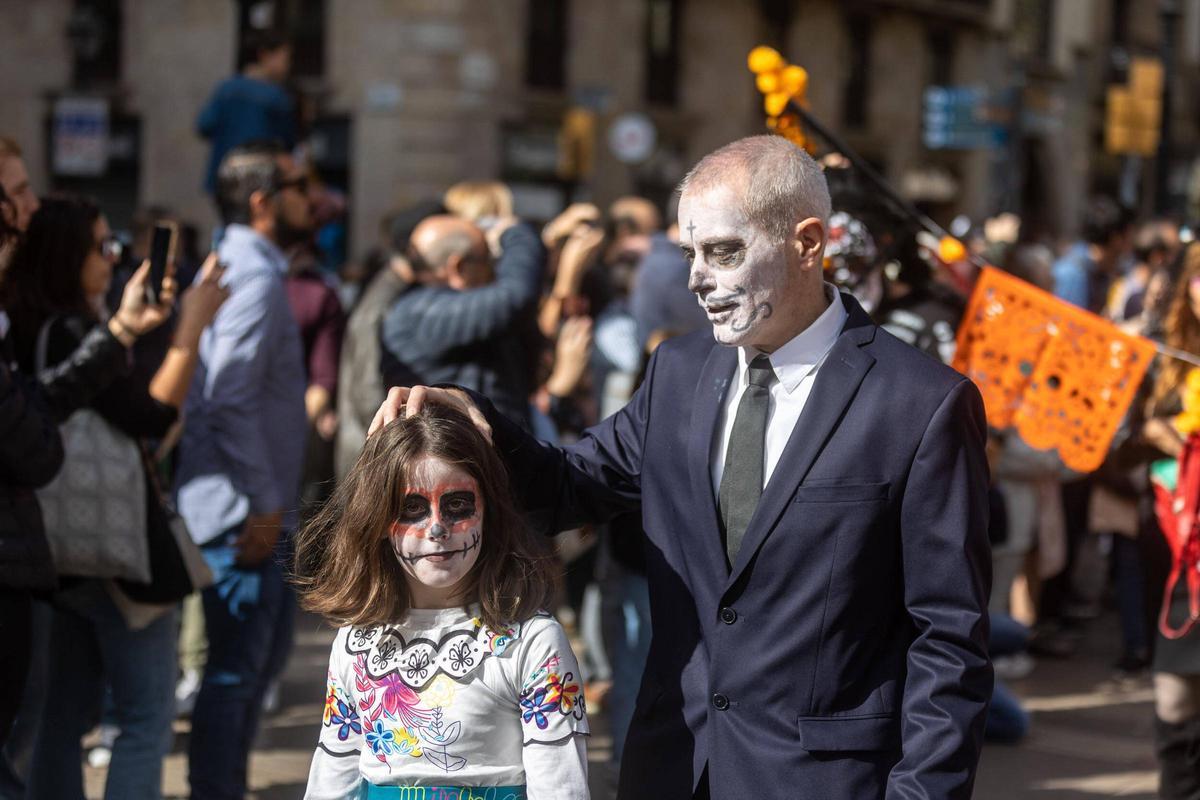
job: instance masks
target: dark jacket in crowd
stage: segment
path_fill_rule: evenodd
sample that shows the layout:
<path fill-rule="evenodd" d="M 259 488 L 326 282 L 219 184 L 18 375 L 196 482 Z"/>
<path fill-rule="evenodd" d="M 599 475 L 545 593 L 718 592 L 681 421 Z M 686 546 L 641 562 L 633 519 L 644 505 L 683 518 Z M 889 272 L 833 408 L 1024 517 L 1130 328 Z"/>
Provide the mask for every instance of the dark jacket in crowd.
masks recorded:
<path fill-rule="evenodd" d="M 533 387 L 533 361 L 529 344 L 546 256 L 538 235 L 527 225 L 515 225 L 501 237 L 502 255 L 497 265 L 494 283 L 462 292 L 443 286 L 416 285 L 399 296 L 386 316 L 382 330 L 382 370 L 387 386 L 453 383 L 486 395 L 504 415 L 528 427 L 528 403 Z"/>
<path fill-rule="evenodd" d="M 294 257 L 285 285 L 289 303 L 301 335 L 308 384 L 323 387 L 335 398 L 337 393 L 339 355 L 346 321 L 344 312 L 336 292 L 321 275 L 317 261 L 309 254 L 304 254 L 300 263 Z"/>
<path fill-rule="evenodd" d="M 56 579 L 34 490 L 52 481 L 62 466 L 63 452 L 57 424 L 88 402 L 127 367 L 126 350 L 104 326 L 97 326 L 82 336 L 78 346 L 57 364 L 36 377 L 19 367 L 9 338 L 0 334 L 0 589 L 53 589 Z"/>
<path fill-rule="evenodd" d="M 651 247 L 639 266 L 630 298 L 631 312 L 637 323 L 639 340 L 643 346 L 654 331 L 660 331 L 673 335 L 683 335 L 708 326 L 707 315 L 698 303 L 696 295 L 688 289 L 689 266 L 678 245 L 663 234 L 656 234 L 651 239 Z"/>

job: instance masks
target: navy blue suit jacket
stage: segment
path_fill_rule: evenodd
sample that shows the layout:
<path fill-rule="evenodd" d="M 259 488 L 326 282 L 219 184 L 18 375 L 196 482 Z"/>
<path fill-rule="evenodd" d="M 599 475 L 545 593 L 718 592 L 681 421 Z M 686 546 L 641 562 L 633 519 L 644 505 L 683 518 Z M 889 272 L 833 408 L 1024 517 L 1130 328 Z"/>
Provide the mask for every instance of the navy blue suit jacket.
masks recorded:
<path fill-rule="evenodd" d="M 811 395 L 760 501 L 734 565 L 727 564 L 709 469 L 715 422 L 736 369 L 736 349 L 717 345 L 708 331 L 665 342 L 651 360 L 646 379 L 626 408 L 592 429 L 574 446 L 558 449 L 537 442 L 487 408 L 496 442 L 509 464 L 519 498 L 554 531 L 641 506 L 646 537 L 653 640 L 622 762 L 620 798 L 690 798 L 706 766 L 713 798 L 968 798 L 971 792 L 993 678 L 986 648 L 990 567 L 985 419 L 979 392 L 969 380 L 876 327 L 853 298 L 842 295 L 850 318 L 817 375 Z"/>

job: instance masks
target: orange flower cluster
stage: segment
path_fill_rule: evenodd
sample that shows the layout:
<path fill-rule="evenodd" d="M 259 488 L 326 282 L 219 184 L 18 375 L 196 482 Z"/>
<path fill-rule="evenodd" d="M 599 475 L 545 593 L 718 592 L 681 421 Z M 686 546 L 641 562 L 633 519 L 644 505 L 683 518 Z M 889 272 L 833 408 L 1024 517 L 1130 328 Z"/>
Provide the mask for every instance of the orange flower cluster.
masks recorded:
<path fill-rule="evenodd" d="M 809 107 L 806 95 L 808 84 L 808 73 L 803 67 L 789 64 L 775 49 L 765 46 L 757 46 L 748 55 L 748 67 L 756 77 L 756 86 L 763 95 L 768 128 L 810 152 L 815 153 L 815 143 L 805 134 L 798 116 L 787 109 L 790 100 L 805 108 Z"/>

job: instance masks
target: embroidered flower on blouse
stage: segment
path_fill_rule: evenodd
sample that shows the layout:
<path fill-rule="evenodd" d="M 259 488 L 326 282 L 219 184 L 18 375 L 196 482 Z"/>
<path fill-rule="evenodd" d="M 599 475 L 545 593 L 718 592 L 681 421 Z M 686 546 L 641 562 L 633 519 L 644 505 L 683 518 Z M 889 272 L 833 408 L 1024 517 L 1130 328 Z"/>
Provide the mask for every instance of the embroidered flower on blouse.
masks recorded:
<path fill-rule="evenodd" d="M 338 699 L 334 687 L 331 683 L 328 688 L 328 693 L 325 699 L 323 718 L 323 724 L 327 726 L 330 724 L 331 718 L 336 711 Z"/>
<path fill-rule="evenodd" d="M 423 752 L 420 741 L 416 733 L 415 729 L 411 728 L 393 728 L 394 740 L 394 745 L 398 754 L 403 755 L 408 755 L 415 758 L 422 758 Z"/>
<path fill-rule="evenodd" d="M 574 677 L 573 672 L 567 672 L 561 677 L 556 673 L 551 673 L 547 680 L 547 700 L 557 704 L 563 713 L 568 713 L 581 701 L 582 697 L 580 686 L 577 682 L 573 683 Z"/>
<path fill-rule="evenodd" d="M 443 674 L 437 676 L 420 695 L 421 703 L 430 708 L 446 708 L 453 704 L 456 691 L 456 685 L 454 680 Z"/>
<path fill-rule="evenodd" d="M 558 709 L 558 703 L 547 698 L 548 692 L 545 687 L 540 687 L 530 695 L 520 698 L 520 706 L 525 709 L 522 713 L 522 721 L 527 724 L 534 722 L 538 728 L 543 730 L 547 728 L 548 724 L 547 714 L 552 713 Z"/>
<path fill-rule="evenodd" d="M 365 738 L 372 751 L 376 754 L 391 755 L 395 748 L 395 732 L 391 729 L 385 728 L 382 722 L 376 721 L 373 727 L 367 731 Z"/>
<path fill-rule="evenodd" d="M 362 726 L 358 713 L 353 707 L 348 705 L 341 699 L 336 699 L 336 711 L 331 715 L 330 724 L 334 726 L 339 726 L 338 737 L 340 741 L 347 741 L 351 732 L 362 735 Z"/>

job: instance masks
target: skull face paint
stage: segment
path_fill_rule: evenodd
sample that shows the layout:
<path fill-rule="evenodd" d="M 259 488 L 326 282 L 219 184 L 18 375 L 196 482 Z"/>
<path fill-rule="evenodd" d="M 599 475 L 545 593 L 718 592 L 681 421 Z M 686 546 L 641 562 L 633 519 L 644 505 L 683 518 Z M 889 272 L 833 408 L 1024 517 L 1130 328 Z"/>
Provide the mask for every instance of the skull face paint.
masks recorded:
<path fill-rule="evenodd" d="M 685 192 L 679 202 L 679 221 L 682 236 L 680 246 L 690 265 L 689 287 L 707 313 L 717 342 L 731 346 L 763 346 L 771 341 L 773 329 L 786 325 L 780 312 L 788 310 L 790 293 L 794 291 L 795 277 L 789 269 L 786 245 L 747 219 L 736 192 L 723 185 L 708 189 Z"/>
<path fill-rule="evenodd" d="M 476 481 L 462 468 L 433 456 L 425 456 L 413 467 L 411 484 L 405 487 L 399 514 L 388 533 L 392 547 L 406 575 L 414 608 L 437 608 L 453 606 L 458 601 L 456 594 L 458 585 L 470 572 L 478 560 L 482 540 L 484 503 Z"/>

